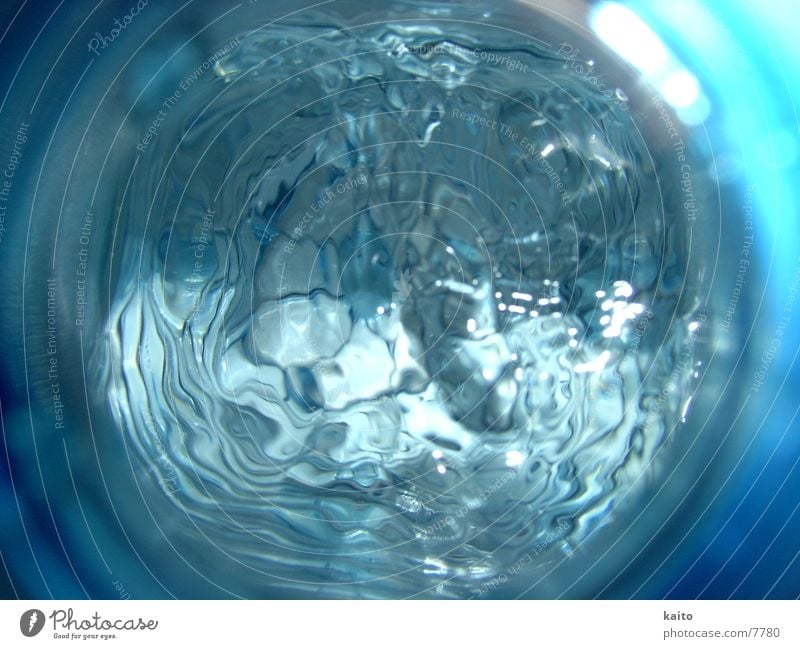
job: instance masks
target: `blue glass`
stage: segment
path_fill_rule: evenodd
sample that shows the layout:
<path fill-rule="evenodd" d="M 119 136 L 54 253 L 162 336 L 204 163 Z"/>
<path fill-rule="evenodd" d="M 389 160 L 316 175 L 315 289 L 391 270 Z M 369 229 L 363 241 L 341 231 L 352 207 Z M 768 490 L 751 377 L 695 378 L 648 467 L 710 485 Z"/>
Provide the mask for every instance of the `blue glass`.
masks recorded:
<path fill-rule="evenodd" d="M 521 3 L 355 2 L 306 7 L 281 2 L 201 3 L 186 10 L 141 2 L 86 11 L 83 2 L 59 9 L 34 43 L 49 14 L 28 7 L 7 16 L 2 187 L 3 358 L 0 541 L 8 597 L 655 598 L 797 597 L 800 583 L 795 418 L 796 295 L 800 280 L 792 179 L 797 176 L 796 63 L 786 7 L 751 9 L 689 2 L 565 3 L 535 10 Z"/>

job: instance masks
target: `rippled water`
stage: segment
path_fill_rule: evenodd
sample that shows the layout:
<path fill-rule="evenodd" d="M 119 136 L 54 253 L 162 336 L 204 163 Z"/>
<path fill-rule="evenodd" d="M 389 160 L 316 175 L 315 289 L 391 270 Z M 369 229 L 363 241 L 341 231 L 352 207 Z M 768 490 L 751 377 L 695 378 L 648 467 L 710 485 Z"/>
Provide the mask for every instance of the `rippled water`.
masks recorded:
<path fill-rule="evenodd" d="M 109 323 L 95 350 L 95 367 L 145 488 L 167 497 L 161 513 L 174 513 L 174 525 L 249 567 L 255 583 L 293 583 L 300 593 L 478 596 L 511 572 L 567 556 L 658 474 L 657 454 L 683 412 L 697 361 L 693 340 L 704 316 L 695 310 L 696 281 L 685 278 L 686 223 L 673 215 L 681 202 L 632 122 L 623 92 L 602 92 L 551 49 L 507 33 L 447 32 L 419 21 L 344 30 L 310 19 L 243 35 L 211 57 L 146 124 L 134 174 L 119 181 L 120 220 L 109 268 L 115 278 Z"/>

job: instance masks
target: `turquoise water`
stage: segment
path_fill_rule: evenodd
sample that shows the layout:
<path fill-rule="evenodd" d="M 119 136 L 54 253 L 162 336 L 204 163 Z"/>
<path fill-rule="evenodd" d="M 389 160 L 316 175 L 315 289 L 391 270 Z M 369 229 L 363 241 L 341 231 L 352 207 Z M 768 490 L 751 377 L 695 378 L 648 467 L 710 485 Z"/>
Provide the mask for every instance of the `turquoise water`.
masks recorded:
<path fill-rule="evenodd" d="M 120 220 L 107 270 L 113 282 L 110 313 L 91 355 L 98 386 L 131 449 L 131 461 L 152 509 L 176 534 L 216 548 L 246 568 L 253 584 L 289 583 L 299 594 L 482 596 L 521 571 L 542 568 L 573 553 L 583 539 L 637 503 L 637 497 L 661 472 L 660 453 L 687 411 L 702 359 L 694 346 L 707 318 L 699 309 L 702 278 L 687 274 L 688 229 L 674 153 L 648 144 L 633 123 L 624 92 L 598 86 L 592 64 L 566 59 L 555 46 L 519 35 L 409 21 L 342 30 L 308 14 L 305 20 L 261 29 L 223 44 L 160 105 L 147 106 L 133 176 L 120 182 Z"/>

